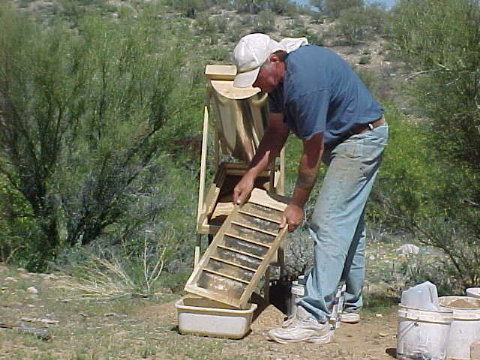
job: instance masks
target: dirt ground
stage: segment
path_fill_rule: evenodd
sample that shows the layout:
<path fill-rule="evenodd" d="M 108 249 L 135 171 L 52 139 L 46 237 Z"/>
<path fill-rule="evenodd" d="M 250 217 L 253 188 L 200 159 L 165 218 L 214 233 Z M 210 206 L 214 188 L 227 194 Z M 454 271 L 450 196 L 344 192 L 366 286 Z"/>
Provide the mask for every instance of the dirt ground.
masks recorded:
<path fill-rule="evenodd" d="M 255 313 L 250 332 L 243 340 L 224 340 L 229 344 L 222 350 L 222 355 L 234 358 L 240 354 L 247 359 L 272 359 L 276 360 L 301 359 L 394 359 L 396 352 L 396 331 L 397 321 L 394 309 L 386 313 L 380 314 L 367 313 L 362 315 L 362 321 L 356 324 L 341 324 L 335 332 L 333 341 L 329 344 L 319 345 L 307 343 L 279 344 L 266 340 L 264 334 L 266 330 L 281 325 L 285 315 L 272 304 Z M 155 307 L 149 309 L 149 316 L 155 314 L 167 321 L 176 324 L 176 313 L 172 307 L 167 307 L 174 304 L 166 304 L 159 308 Z M 194 337 L 189 335 L 178 335 L 188 339 Z M 207 337 L 204 341 L 210 341 Z M 224 358 L 219 355 L 219 359 Z"/>
<path fill-rule="evenodd" d="M 128 296 L 117 299 L 82 299 L 77 289 L 60 286 L 71 280 L 61 275 L 28 273 L 22 270 L 0 266 L 0 359 L 37 359 L 41 360 L 56 359 L 206 359 L 229 359 L 233 360 L 252 359 L 394 359 L 396 343 L 396 306 L 387 307 L 379 314 L 367 310 L 362 313 L 362 321 L 357 324 L 343 324 L 337 329 L 332 343 L 321 345 L 302 343 L 283 345 L 267 341 L 264 336 L 265 330 L 280 325 L 284 317 L 283 313 L 272 305 L 265 306 L 259 301 L 259 310 L 255 313 L 250 332 L 241 340 L 220 339 L 179 334 L 175 302 L 180 298 L 180 294 L 166 294 L 152 298 Z"/>
<path fill-rule="evenodd" d="M 382 359 L 394 358 L 396 343 L 396 319 L 393 313 L 387 314 L 374 314 L 364 315 L 362 321 L 356 324 L 342 324 L 335 332 L 334 338 L 333 342 L 325 345 L 303 344 L 280 345 L 265 341 L 263 334 L 266 329 L 280 325 L 283 314 L 272 306 L 266 308 L 252 324 L 252 334 L 247 337 L 246 342 L 250 341 L 265 342 L 267 350 L 263 358 L 274 359 Z"/>

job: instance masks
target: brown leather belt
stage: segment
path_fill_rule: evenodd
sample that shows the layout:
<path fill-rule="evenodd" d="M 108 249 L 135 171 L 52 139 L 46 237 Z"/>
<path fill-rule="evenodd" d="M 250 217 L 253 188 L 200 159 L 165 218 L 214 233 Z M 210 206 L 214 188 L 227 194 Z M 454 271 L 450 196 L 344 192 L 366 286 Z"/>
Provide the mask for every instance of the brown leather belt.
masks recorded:
<path fill-rule="evenodd" d="M 362 133 L 366 131 L 373 130 L 373 129 L 382 125 L 386 122 L 383 116 L 381 118 L 377 120 L 370 123 L 364 124 L 356 124 L 350 131 L 351 134 L 358 134 Z"/>

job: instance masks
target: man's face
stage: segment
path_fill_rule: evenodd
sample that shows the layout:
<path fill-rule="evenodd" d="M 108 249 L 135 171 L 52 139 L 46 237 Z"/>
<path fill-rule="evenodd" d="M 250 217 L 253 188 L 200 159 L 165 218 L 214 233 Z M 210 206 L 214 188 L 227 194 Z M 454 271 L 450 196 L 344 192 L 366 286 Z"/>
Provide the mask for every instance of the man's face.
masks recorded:
<path fill-rule="evenodd" d="M 276 63 L 269 62 L 268 64 L 261 67 L 258 75 L 256 80 L 253 84 L 253 87 L 258 87 L 264 92 L 269 93 L 273 91 L 279 83 L 280 79 L 277 73 L 275 65 Z"/>

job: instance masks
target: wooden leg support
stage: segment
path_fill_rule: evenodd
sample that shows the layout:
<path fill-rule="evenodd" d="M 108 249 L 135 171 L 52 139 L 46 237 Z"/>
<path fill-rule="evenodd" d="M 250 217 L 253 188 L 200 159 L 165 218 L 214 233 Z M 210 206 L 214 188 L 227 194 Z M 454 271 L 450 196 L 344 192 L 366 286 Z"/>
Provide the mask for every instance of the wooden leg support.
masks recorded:
<path fill-rule="evenodd" d="M 201 235 L 197 235 L 196 238 L 196 242 L 194 254 L 194 268 L 196 268 L 198 264 L 200 259 L 201 249 Z"/>
<path fill-rule="evenodd" d="M 267 302 L 265 303 L 270 303 L 269 295 L 270 285 L 270 266 L 268 266 L 264 276 L 265 282 L 263 287 L 264 299 Z"/>

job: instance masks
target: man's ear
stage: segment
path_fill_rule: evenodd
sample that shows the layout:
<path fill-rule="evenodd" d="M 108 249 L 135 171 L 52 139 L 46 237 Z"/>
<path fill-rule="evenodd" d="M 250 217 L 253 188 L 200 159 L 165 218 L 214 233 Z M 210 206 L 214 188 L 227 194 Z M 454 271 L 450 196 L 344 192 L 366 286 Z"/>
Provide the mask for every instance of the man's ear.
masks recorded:
<path fill-rule="evenodd" d="M 270 62 L 274 63 L 281 62 L 280 58 L 275 54 L 271 54 L 269 57 Z"/>

